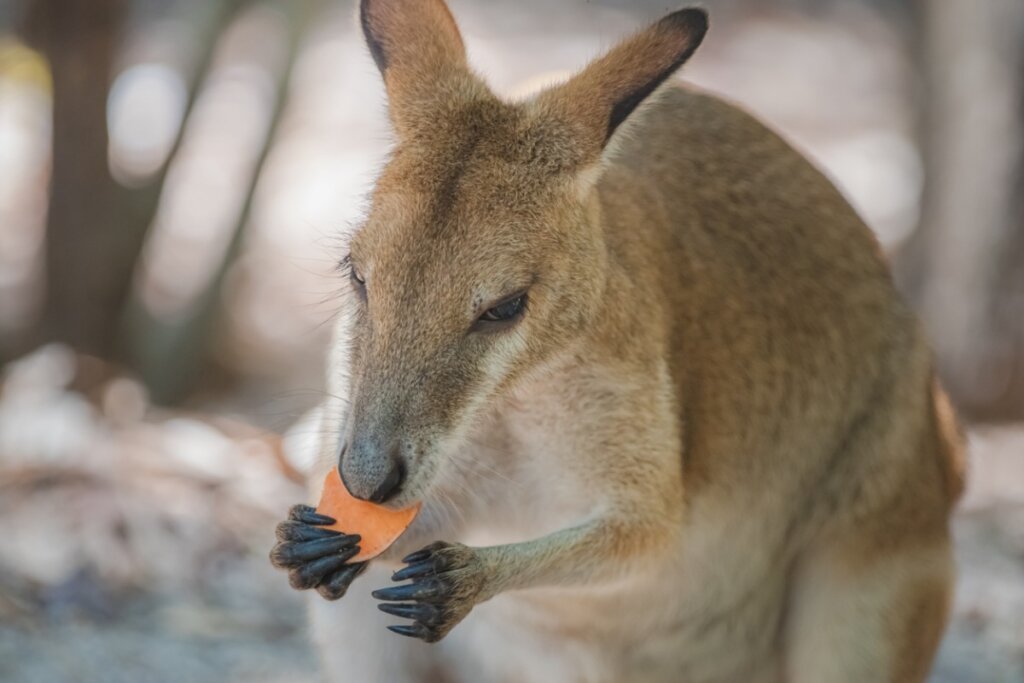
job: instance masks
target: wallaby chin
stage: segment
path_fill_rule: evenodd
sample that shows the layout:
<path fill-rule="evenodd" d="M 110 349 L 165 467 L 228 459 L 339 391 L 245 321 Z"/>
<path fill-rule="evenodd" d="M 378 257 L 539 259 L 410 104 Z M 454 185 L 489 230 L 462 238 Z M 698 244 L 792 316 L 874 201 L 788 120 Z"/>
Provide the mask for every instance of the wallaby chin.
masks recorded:
<path fill-rule="evenodd" d="M 397 145 L 372 194 L 368 218 L 352 238 L 343 286 L 351 288 L 330 363 L 320 457 L 323 470 L 337 466 L 355 494 L 395 507 L 423 503 L 421 515 L 389 552 L 368 564 L 350 565 L 351 542 L 323 541 L 316 517 L 299 505 L 280 529 L 274 556 L 298 588 L 316 589 L 311 616 L 329 680 L 390 681 L 516 681 L 847 683 L 924 680 L 944 625 L 953 575 L 947 519 L 962 487 L 961 448 L 953 414 L 935 383 L 929 352 L 912 315 L 898 298 L 872 235 L 827 179 L 779 137 L 732 105 L 667 82 L 702 42 L 708 23 L 703 10 L 683 9 L 626 39 L 570 80 L 519 103 L 503 102 L 470 70 L 457 26 L 442 0 L 362 0 L 359 22 L 386 88 Z"/>

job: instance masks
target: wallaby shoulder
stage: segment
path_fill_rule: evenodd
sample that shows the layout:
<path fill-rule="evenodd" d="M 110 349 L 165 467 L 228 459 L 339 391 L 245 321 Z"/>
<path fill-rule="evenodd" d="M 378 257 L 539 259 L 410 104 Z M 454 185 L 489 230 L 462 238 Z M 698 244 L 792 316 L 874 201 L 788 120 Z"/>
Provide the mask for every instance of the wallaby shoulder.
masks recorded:
<path fill-rule="evenodd" d="M 702 339 L 752 359 L 751 372 L 757 373 L 757 360 L 777 362 L 793 372 L 803 372 L 811 357 L 830 363 L 837 378 L 868 378 L 882 373 L 883 367 L 864 367 L 865 358 L 887 359 L 886 348 L 913 347 L 919 342 L 913 318 L 895 290 L 876 238 L 829 180 L 798 151 L 750 115 L 721 99 L 679 87 L 667 87 L 645 108 L 619 144 L 598 187 L 605 236 L 611 260 L 649 289 L 650 301 L 660 301 L 678 349 L 688 345 L 689 355 L 701 356 Z"/>
<path fill-rule="evenodd" d="M 831 181 L 806 156 L 752 115 L 724 99 L 676 84 L 663 88 L 638 114 L 613 151 L 610 169 L 600 186 L 603 194 L 614 193 L 626 174 L 646 187 L 640 193 L 646 201 L 656 195 L 672 219 L 665 227 L 684 236 L 697 236 L 715 229 L 714 251 L 720 253 L 742 242 L 768 259 L 777 253 L 806 254 L 808 260 L 842 271 L 844 265 L 855 267 L 858 278 L 868 271 L 874 281 L 889 279 L 877 240 Z"/>
<path fill-rule="evenodd" d="M 884 403 L 923 426 L 930 408 L 924 400 L 931 375 L 931 356 L 917 323 L 895 289 L 877 241 L 859 216 L 822 172 L 782 138 L 744 111 L 718 98 L 673 85 L 665 88 L 641 112 L 620 143 L 598 188 L 610 259 L 629 280 L 629 287 L 644 289 L 645 307 L 633 307 L 637 321 L 617 332 L 636 340 L 636 329 L 658 321 L 687 429 L 687 465 L 691 481 L 725 477 L 717 468 L 726 467 L 735 474 L 740 466 L 722 453 L 744 454 L 744 469 L 766 481 L 781 475 L 766 464 L 779 465 L 778 452 L 800 453 L 806 463 L 815 459 L 807 452 L 835 450 L 863 414 Z M 900 459 L 914 459 L 913 435 L 907 437 Z M 782 435 L 773 441 L 763 440 L 764 433 Z M 782 476 L 774 490 L 786 490 Z"/>

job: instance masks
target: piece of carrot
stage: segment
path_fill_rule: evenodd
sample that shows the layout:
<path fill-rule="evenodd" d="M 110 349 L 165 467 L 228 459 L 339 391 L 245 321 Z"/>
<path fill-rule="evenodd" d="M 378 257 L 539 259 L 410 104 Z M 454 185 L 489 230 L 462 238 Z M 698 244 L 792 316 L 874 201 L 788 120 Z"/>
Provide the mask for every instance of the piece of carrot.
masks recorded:
<path fill-rule="evenodd" d="M 316 509 L 318 513 L 334 518 L 336 523 L 325 528 L 337 530 L 347 534 L 357 534 L 361 535 L 360 552 L 349 562 L 360 562 L 376 557 L 390 547 L 412 522 L 419 511 L 420 504 L 401 510 L 394 510 L 355 498 L 350 494 L 342 482 L 337 468 L 332 468 L 325 480 L 320 501 Z"/>

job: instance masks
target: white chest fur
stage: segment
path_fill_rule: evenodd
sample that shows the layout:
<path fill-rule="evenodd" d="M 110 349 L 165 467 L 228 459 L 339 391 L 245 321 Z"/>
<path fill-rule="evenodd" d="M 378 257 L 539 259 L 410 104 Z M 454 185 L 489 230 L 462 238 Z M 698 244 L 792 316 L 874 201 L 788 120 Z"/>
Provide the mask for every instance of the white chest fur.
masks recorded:
<path fill-rule="evenodd" d="M 784 578 L 768 557 L 745 541 L 757 534 L 756 523 L 735 514 L 705 513 L 697 501 L 684 529 L 663 541 L 674 549 L 660 561 L 646 564 L 613 581 L 586 587 L 549 587 L 507 592 L 481 605 L 440 644 L 460 680 L 571 681 L 691 682 L 774 680 L 776 666 L 772 654 L 784 596 Z M 588 486 L 587 474 L 580 474 L 581 448 L 589 446 L 570 425 L 574 417 L 564 405 L 542 403 L 517 407 L 476 435 L 454 461 L 460 479 L 447 482 L 443 497 L 462 495 L 458 502 L 465 512 L 450 539 L 477 546 L 522 542 L 578 523 L 604 504 L 601 489 Z"/>

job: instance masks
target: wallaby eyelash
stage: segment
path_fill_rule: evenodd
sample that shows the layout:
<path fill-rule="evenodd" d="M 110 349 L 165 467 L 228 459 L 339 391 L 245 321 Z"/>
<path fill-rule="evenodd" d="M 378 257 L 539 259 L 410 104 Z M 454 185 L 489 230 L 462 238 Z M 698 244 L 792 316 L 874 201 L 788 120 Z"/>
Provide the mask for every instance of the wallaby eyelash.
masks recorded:
<path fill-rule="evenodd" d="M 347 277 L 351 276 L 352 268 L 351 255 L 349 254 L 339 260 L 335 268 L 337 272 L 341 274 L 343 277 Z"/>

